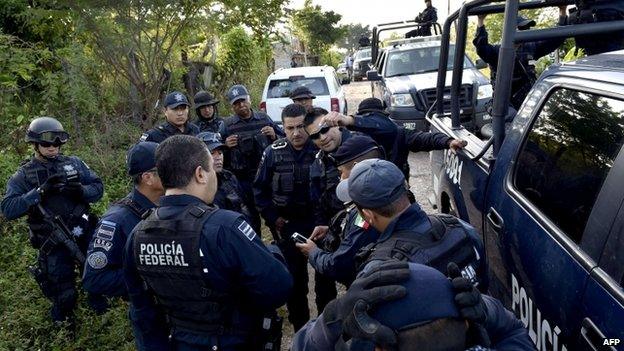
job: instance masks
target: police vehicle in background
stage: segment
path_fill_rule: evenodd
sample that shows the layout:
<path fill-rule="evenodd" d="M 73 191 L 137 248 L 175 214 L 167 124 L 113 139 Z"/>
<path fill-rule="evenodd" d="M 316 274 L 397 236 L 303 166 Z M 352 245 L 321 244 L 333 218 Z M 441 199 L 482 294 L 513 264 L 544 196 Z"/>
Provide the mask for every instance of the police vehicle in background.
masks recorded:
<path fill-rule="evenodd" d="M 368 48 L 363 48 L 357 51 L 354 55 L 354 60 L 352 70 L 353 68 L 353 73 L 352 73 L 354 81 L 360 81 L 366 76 L 366 72 L 370 69 L 371 59 L 371 47 L 366 47 Z"/>
<path fill-rule="evenodd" d="M 380 99 L 385 102 L 391 119 L 408 129 L 427 130 L 428 126 L 425 119 L 426 112 L 431 108 L 436 99 L 436 86 L 440 53 L 440 35 L 388 41 L 386 48 L 380 48 L 379 33 L 391 29 L 406 28 L 418 26 L 418 24 L 405 25 L 401 21 L 399 26 L 395 23 L 381 24 L 373 29 L 373 39 L 372 56 L 375 63 L 371 70 L 367 72 L 367 78 L 371 82 L 372 96 Z M 468 128 L 476 130 L 487 123 L 486 104 L 492 97 L 492 87 L 489 81 L 479 70 L 488 66 L 479 59 L 476 65 L 465 55 L 462 65 L 464 72 L 461 90 L 461 123 Z M 435 33 L 440 33 L 439 24 L 435 23 L 433 27 Z M 448 111 L 450 107 L 447 103 L 445 107 Z M 452 61 L 448 68 L 452 69 Z M 446 86 L 451 86 L 449 80 Z"/>
<path fill-rule="evenodd" d="M 296 88 L 300 86 L 305 86 L 315 95 L 314 106 L 321 107 L 329 111 L 334 111 L 347 114 L 347 104 L 345 96 L 345 92 L 334 68 L 330 66 L 308 66 L 310 67 L 282 68 L 270 74 L 267 79 L 264 87 L 260 106 L 260 110 L 268 114 L 274 122 L 281 124 L 281 113 L 283 108 L 293 102 L 290 98 L 290 93 Z"/>
<path fill-rule="evenodd" d="M 437 99 L 455 106 L 449 113 L 436 107 L 428 117 L 432 129 L 469 142 L 458 155 L 436 150 L 431 155 L 434 195 L 432 199 L 441 212 L 450 212 L 469 222 L 483 234 L 489 266 L 489 291 L 520 318 L 539 350 L 615 350 L 615 339 L 624 340 L 624 185 L 624 51 L 610 52 L 550 67 L 539 78 L 511 123 L 505 125 L 512 72 L 514 43 L 548 38 L 567 37 L 580 34 L 595 35 L 604 31 L 624 30 L 624 21 L 585 24 L 515 33 L 517 9 L 530 9 L 567 4 L 574 5 L 574 0 L 528 1 L 508 0 L 506 4 L 490 5 L 488 0 L 479 0 L 465 3 L 462 9 L 450 16 L 444 26 L 440 72 L 446 73 L 446 53 L 455 62 L 463 61 L 466 38 L 467 16 L 505 11 L 505 22 L 493 108 L 493 136 L 480 136 L 461 126 L 460 113 L 462 70 L 454 68 L 450 96 L 447 91 L 444 73 L 438 79 Z M 457 19 L 457 40 L 454 55 L 449 43 L 451 23 Z"/>

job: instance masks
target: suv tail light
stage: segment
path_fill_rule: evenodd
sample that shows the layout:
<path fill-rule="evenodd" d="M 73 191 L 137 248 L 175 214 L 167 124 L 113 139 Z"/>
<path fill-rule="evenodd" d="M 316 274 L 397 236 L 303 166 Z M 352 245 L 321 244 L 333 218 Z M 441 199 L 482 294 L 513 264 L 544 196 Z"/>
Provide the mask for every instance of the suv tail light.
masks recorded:
<path fill-rule="evenodd" d="M 261 111 L 265 113 L 267 112 L 266 107 L 266 101 L 263 101 L 261 102 L 259 107 Z"/>
<path fill-rule="evenodd" d="M 340 109 L 339 100 L 336 98 L 331 98 L 331 111 L 340 112 L 339 109 Z"/>

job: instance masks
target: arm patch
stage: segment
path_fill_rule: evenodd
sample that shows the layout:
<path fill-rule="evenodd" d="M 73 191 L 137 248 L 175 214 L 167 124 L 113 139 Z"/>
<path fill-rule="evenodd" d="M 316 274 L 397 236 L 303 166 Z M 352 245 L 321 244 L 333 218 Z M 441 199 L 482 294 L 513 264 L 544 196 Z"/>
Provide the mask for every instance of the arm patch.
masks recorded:
<path fill-rule="evenodd" d="M 238 227 L 237 229 L 246 237 L 251 241 L 255 240 L 256 234 L 253 228 L 245 221 L 243 221 Z"/>

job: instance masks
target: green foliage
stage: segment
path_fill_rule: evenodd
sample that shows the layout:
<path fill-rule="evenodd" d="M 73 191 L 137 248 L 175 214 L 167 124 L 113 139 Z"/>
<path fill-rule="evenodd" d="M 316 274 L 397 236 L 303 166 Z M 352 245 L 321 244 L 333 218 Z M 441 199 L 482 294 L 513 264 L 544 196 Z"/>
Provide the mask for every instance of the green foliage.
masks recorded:
<path fill-rule="evenodd" d="M 348 24 L 344 26 L 346 32 L 344 37 L 337 42 L 337 46 L 343 48 L 347 49 L 348 51 L 352 51 L 356 50 L 359 46 L 359 39 L 363 36 L 367 37 L 372 40 L 372 32 L 369 25 L 363 26 L 359 23 L 355 24 Z"/>
<path fill-rule="evenodd" d="M 307 45 L 308 53 L 314 55 L 320 55 L 339 40 L 345 36 L 347 32 L 346 28 L 337 24 L 342 19 L 341 15 L 332 11 L 323 11 L 319 5 L 313 6 L 310 0 L 306 0 L 302 9 L 295 11 L 292 16 L 292 23 L 297 36 Z"/>
<path fill-rule="evenodd" d="M 345 60 L 343 60 L 343 55 L 340 53 L 333 50 L 327 50 L 323 52 L 322 52 L 320 56 L 320 64 L 323 65 L 328 65 L 334 67 L 336 67 Z"/>

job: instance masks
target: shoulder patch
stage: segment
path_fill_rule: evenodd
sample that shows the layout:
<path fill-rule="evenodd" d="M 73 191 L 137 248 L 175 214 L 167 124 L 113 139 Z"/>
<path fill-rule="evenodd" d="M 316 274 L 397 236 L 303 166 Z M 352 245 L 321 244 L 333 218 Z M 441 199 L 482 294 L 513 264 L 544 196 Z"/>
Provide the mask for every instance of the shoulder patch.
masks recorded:
<path fill-rule="evenodd" d="M 253 228 L 245 221 L 244 221 L 238 226 L 238 230 L 246 237 L 251 241 L 253 241 L 256 236 L 256 234 Z"/>
<path fill-rule="evenodd" d="M 111 241 L 113 238 L 115 233 L 116 227 L 116 223 L 108 221 L 103 220 L 98 228 L 96 233 L 96 237 L 104 240 Z"/>
<path fill-rule="evenodd" d="M 92 253 L 88 256 L 87 261 L 90 267 L 94 269 L 100 269 L 104 268 L 107 264 L 107 258 L 106 254 L 100 251 L 97 251 Z"/>
<path fill-rule="evenodd" d="M 288 144 L 286 139 L 277 139 L 272 145 L 272 149 L 274 149 L 276 150 L 285 148 Z"/>
<path fill-rule="evenodd" d="M 147 133 L 143 133 L 140 138 L 140 142 L 145 142 L 149 136 L 149 134 Z"/>

